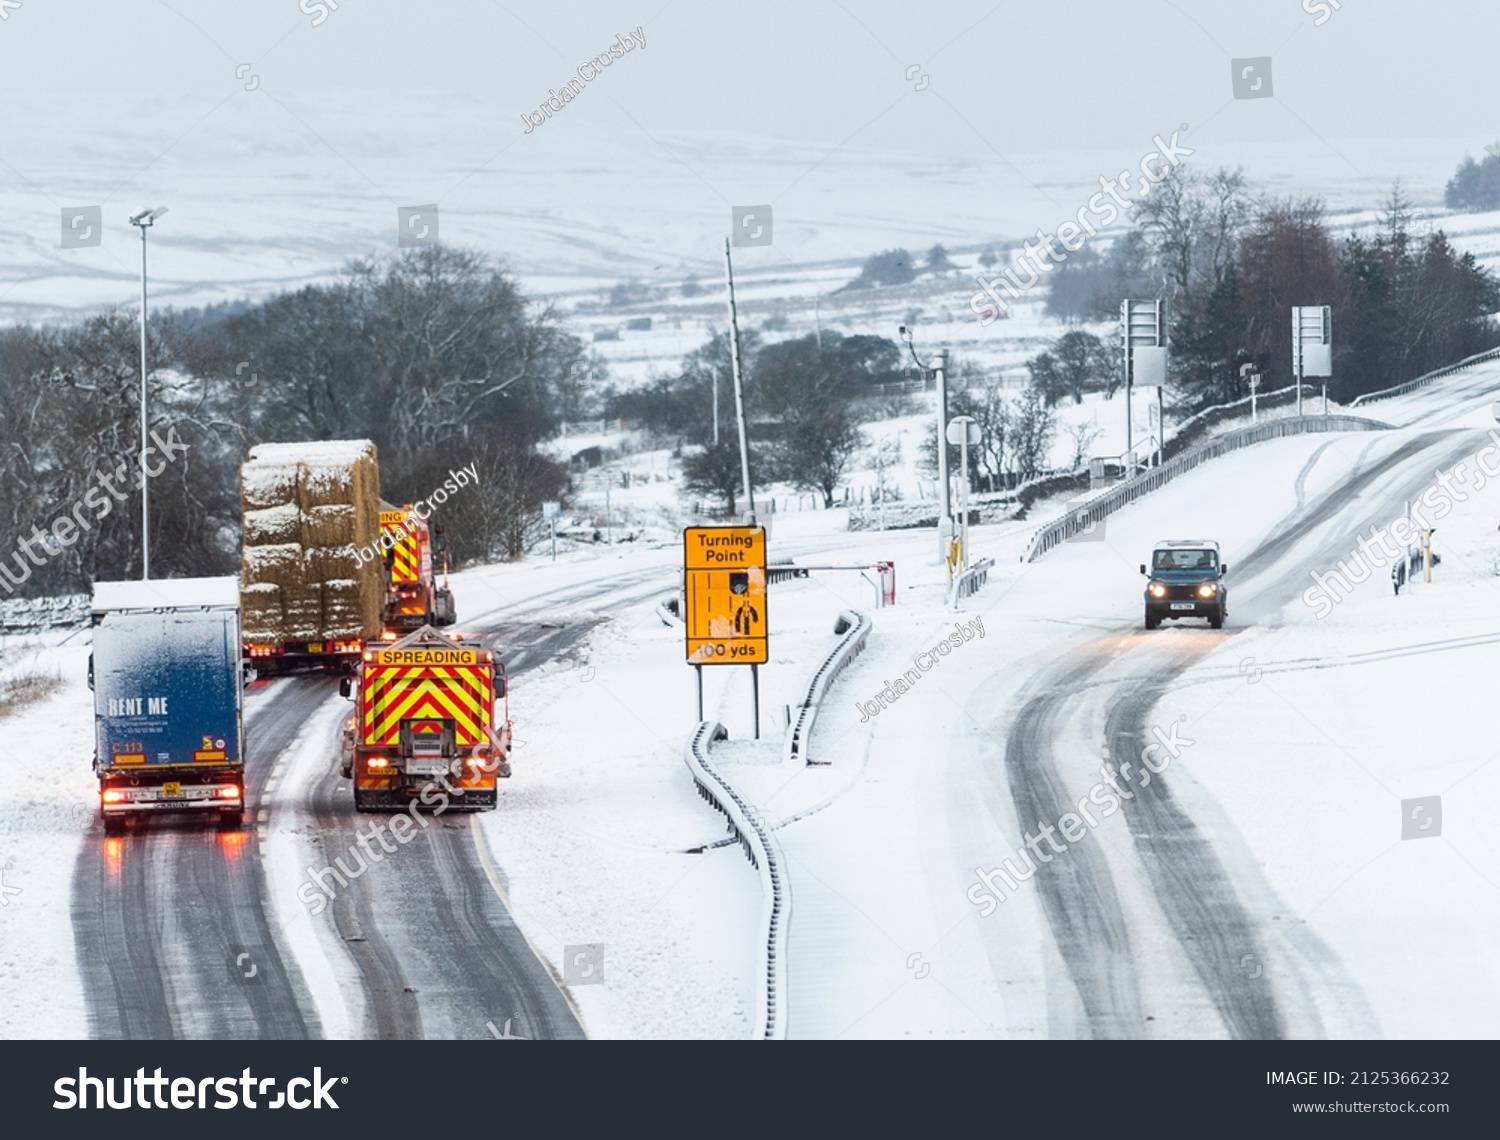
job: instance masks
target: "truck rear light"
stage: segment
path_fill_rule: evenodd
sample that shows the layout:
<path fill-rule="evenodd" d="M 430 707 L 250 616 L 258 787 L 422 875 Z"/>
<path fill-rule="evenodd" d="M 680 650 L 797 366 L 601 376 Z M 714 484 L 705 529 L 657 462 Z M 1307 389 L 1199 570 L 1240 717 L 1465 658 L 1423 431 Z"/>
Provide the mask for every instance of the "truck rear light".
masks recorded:
<path fill-rule="evenodd" d="M 375 757 L 368 760 L 368 767 L 371 769 L 383 769 L 388 768 L 390 763 L 388 759 L 380 757 Z"/>
<path fill-rule="evenodd" d="M 101 794 L 102 802 L 110 804 L 126 802 L 128 798 L 128 792 L 120 789 L 106 789 Z"/>
<path fill-rule="evenodd" d="M 241 798 L 241 789 L 236 786 L 231 786 L 218 789 L 216 794 L 219 799 L 236 800 Z"/>

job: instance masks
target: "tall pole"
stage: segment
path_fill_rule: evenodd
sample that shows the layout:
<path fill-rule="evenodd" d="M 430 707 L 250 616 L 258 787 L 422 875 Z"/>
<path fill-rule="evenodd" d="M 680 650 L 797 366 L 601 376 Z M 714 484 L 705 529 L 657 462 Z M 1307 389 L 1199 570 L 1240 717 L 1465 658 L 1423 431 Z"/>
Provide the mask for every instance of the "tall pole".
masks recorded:
<path fill-rule="evenodd" d="M 965 422 L 961 450 L 961 505 L 962 521 L 961 526 L 962 544 L 960 550 L 960 570 L 966 570 L 968 566 L 968 544 L 969 510 L 968 506 L 969 488 L 968 437 L 969 422 Z"/>
<path fill-rule="evenodd" d="M 747 436 L 743 397 L 743 387 L 739 340 L 730 248 L 730 239 L 726 238 L 724 243 L 728 289 L 728 297 L 731 331 L 731 358 L 741 460 L 742 481 L 746 497 L 747 514 L 753 519 L 755 509 L 750 477 Z"/>
<path fill-rule="evenodd" d="M 1294 333 L 1296 340 L 1296 376 L 1295 380 L 1297 387 L 1297 414 L 1300 418 L 1303 414 L 1303 400 L 1302 396 L 1303 376 L 1303 363 L 1302 334 L 1299 318 L 1294 323 Z"/>
<path fill-rule="evenodd" d="M 940 523 L 940 531 L 945 522 L 951 527 L 952 518 L 950 477 L 946 438 L 948 415 L 947 383 L 946 378 L 949 352 L 945 349 L 939 352 L 935 372 L 938 421 L 937 427 Z"/>
<path fill-rule="evenodd" d="M 141 294 L 141 339 L 140 354 L 141 358 L 140 415 L 140 470 L 142 506 L 142 580 L 149 580 L 149 512 L 148 481 L 145 470 L 148 424 L 147 343 L 147 226 L 144 222 L 140 226 L 142 245 Z"/>
<path fill-rule="evenodd" d="M 1126 439 L 1125 460 L 1128 465 L 1124 474 L 1128 479 L 1134 472 L 1133 445 L 1132 390 L 1131 302 L 1127 297 L 1122 303 L 1121 323 L 1124 358 L 1124 377 L 1126 420 Z"/>
<path fill-rule="evenodd" d="M 1164 422 L 1163 394 L 1164 385 L 1157 385 L 1157 394 L 1156 422 L 1157 426 L 1156 437 L 1156 449 L 1155 466 L 1161 466 L 1163 458 L 1164 436 L 1165 429 Z"/>

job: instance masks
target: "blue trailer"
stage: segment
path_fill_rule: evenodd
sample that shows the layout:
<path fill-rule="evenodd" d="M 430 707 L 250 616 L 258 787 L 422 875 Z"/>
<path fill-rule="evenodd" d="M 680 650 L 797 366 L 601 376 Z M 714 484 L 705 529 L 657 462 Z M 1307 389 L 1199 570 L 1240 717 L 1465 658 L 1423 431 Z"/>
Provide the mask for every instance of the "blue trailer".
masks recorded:
<path fill-rule="evenodd" d="M 95 697 L 96 747 L 94 767 L 100 782 L 101 811 L 106 831 L 118 834 L 131 816 L 165 813 L 211 817 L 227 828 L 241 825 L 244 807 L 241 644 L 238 579 L 231 577 L 95 583 L 92 610 L 93 647 L 89 681 Z"/>

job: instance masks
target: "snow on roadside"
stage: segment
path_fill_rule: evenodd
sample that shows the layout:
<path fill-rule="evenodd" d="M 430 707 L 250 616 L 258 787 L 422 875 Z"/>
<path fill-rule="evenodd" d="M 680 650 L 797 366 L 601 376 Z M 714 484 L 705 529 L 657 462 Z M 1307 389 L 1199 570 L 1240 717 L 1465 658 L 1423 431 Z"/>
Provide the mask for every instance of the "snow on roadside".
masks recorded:
<path fill-rule="evenodd" d="M 1036 564 L 1015 561 L 1034 525 L 976 529 L 976 550 L 1000 558 L 987 586 L 955 615 L 943 608 L 941 569 L 916 563 L 896 608 L 877 612 L 868 650 L 836 685 L 814 739 L 814 752 L 833 766 L 790 773 L 772 764 L 738 774 L 743 786 L 773 821 L 796 817 L 778 830 L 793 886 L 790 1024 L 797 1037 L 1044 1037 L 1067 1029 L 1055 1016 L 1067 991 L 1036 890 L 1019 892 L 999 913 L 985 919 L 966 896 L 976 864 L 991 868 L 1022 843 L 1002 769 L 1005 734 L 1020 688 L 1067 650 L 1140 622 L 1141 581 L 1136 568 L 1159 537 L 1200 533 L 1221 539 L 1230 559 L 1259 540 L 1296 503 L 1295 486 L 1310 454 L 1323 447 L 1328 471 L 1349 470 L 1365 441 L 1339 436 L 1296 438 L 1268 443 L 1216 460 L 1109 518 L 1098 542 L 1071 542 Z M 979 618 L 985 635 L 970 637 L 873 717 L 858 708 L 913 666 L 913 655 Z M 1083 795 L 1097 778 L 1097 751 L 1066 747 L 1059 750 L 1063 777 Z M 1206 630 L 1182 630 L 1182 636 L 1214 636 Z"/>
<path fill-rule="evenodd" d="M 1244 840 L 1240 858 L 1255 861 L 1279 898 L 1272 925 L 1281 932 L 1263 966 L 1268 976 L 1290 980 L 1318 966 L 1307 933 L 1332 949 L 1372 1006 L 1381 1032 L 1395 1038 L 1495 1037 L 1500 984 L 1493 948 L 1500 940 L 1500 846 L 1489 813 L 1500 792 L 1500 744 L 1487 721 L 1486 681 L 1500 671 L 1499 485 L 1482 487 L 1438 524 L 1435 547 L 1442 559 L 1430 585 L 1422 581 L 1393 594 L 1387 567 L 1378 569 L 1320 621 L 1315 609 L 1293 600 L 1270 626 L 1243 633 L 1183 677 L 1171 700 L 1189 713 L 1195 743 L 1178 782 L 1195 817 Z M 1359 1032 L 1340 1009 L 1327 1009 L 1332 1031 Z"/>
<path fill-rule="evenodd" d="M 86 638 L 57 633 L 29 639 L 4 638 L 0 677 L 33 670 L 56 673 L 63 684 L 52 696 L 0 720 L 0 735 L 7 745 L 0 754 L 0 901 L 0 1038 L 72 1039 L 88 1037 L 89 1025 L 73 930 L 71 904 L 74 869 L 88 830 L 97 828 L 97 783 L 90 766 L 94 750 L 92 700 L 86 682 L 89 647 Z"/>

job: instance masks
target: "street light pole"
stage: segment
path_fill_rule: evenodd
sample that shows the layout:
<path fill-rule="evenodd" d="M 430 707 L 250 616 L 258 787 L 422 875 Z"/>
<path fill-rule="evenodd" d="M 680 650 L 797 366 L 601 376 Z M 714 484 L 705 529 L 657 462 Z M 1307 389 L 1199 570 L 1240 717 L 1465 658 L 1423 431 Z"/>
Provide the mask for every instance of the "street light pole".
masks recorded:
<path fill-rule="evenodd" d="M 167 212 L 167 207 L 143 211 L 129 218 L 130 223 L 140 228 L 142 241 L 141 296 L 141 313 L 140 460 L 140 469 L 142 504 L 142 580 L 149 580 L 149 493 L 144 461 L 147 445 L 148 422 L 147 341 L 147 231 L 161 215 Z"/>
<path fill-rule="evenodd" d="M 746 500 L 747 511 L 745 521 L 749 525 L 753 525 L 755 508 L 750 478 L 749 456 L 743 394 L 743 381 L 740 354 L 740 345 L 732 270 L 731 245 L 730 239 L 726 238 L 724 246 L 726 262 L 730 324 L 730 342 L 732 374 L 741 460 L 741 474 Z"/>
<path fill-rule="evenodd" d="M 929 369 L 915 353 L 912 330 L 909 326 L 899 325 L 898 332 L 918 370 L 918 375 L 924 379 L 930 374 L 935 378 L 937 407 L 937 448 L 940 554 L 947 559 L 948 544 L 953 536 L 950 477 L 946 441 L 947 419 L 947 395 L 946 376 L 948 368 L 948 355 L 946 350 L 940 351 L 936 369 Z"/>

